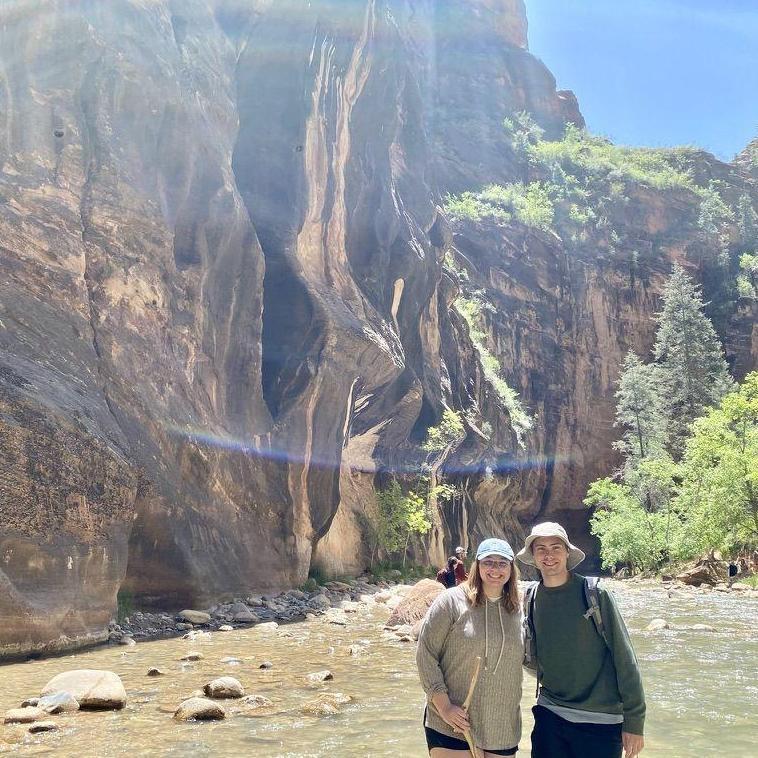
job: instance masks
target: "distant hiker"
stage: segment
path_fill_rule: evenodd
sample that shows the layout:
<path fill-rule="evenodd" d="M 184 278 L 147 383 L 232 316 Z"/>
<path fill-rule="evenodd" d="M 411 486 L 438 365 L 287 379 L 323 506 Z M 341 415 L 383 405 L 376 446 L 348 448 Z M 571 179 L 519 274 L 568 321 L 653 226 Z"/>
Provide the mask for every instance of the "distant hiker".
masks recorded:
<path fill-rule="evenodd" d="M 468 576 L 465 565 L 465 560 L 467 556 L 467 552 L 461 545 L 455 548 L 455 554 L 458 560 L 458 564 L 456 566 L 456 584 L 461 584 L 467 580 Z"/>
<path fill-rule="evenodd" d="M 456 569 L 458 562 L 457 558 L 453 556 L 448 558 L 447 565 L 445 568 L 439 570 L 436 575 L 436 580 L 442 584 L 447 588 L 450 588 L 456 586 Z"/>
<path fill-rule="evenodd" d="M 431 758 L 443 758 L 456 750 L 463 758 L 469 749 L 462 734 L 469 729 L 473 741 L 484 753 L 485 758 L 515 755 L 521 734 L 520 700 L 521 696 L 523 648 L 517 571 L 512 548 L 505 540 L 488 539 L 480 544 L 466 583 L 441 592 L 427 613 L 420 632 L 416 657 L 421 683 L 427 696 L 425 731 Z M 482 660 L 468 711 L 462 708 L 476 670 L 476 657 Z"/>
<path fill-rule="evenodd" d="M 728 565 L 728 578 L 732 578 L 738 575 L 739 571 L 738 565 L 734 561 L 730 561 Z"/>
<path fill-rule="evenodd" d="M 625 758 L 635 758 L 644 747 L 643 730 L 645 714 L 645 699 L 638 665 L 627 631 L 612 594 L 597 584 L 597 578 L 586 578 L 572 571 L 586 555 L 571 543 L 564 528 L 557 523 L 547 522 L 535 526 L 517 557 L 523 563 L 538 568 L 542 580 L 527 589 L 525 599 L 526 663 L 535 665 L 538 682 L 538 699 L 533 711 L 535 723 L 531 738 L 533 758 L 620 758 L 623 749 Z"/>

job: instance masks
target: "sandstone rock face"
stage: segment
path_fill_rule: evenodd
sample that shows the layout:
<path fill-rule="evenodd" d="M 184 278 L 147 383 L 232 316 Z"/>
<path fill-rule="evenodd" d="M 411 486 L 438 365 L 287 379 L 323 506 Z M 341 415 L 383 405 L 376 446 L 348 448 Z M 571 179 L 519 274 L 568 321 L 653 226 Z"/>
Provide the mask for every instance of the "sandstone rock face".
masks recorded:
<path fill-rule="evenodd" d="M 572 93 L 558 92 L 547 68 L 528 52 L 523 0 L 364 0 L 347 4 L 293 0 L 175 0 L 44 3 L 23 0 L 0 5 L 0 627 L 0 657 L 58 650 L 106 638 L 120 588 L 139 604 L 181 609 L 304 582 L 312 563 L 334 574 L 359 572 L 370 560 L 364 525 L 382 476 L 411 470 L 424 458 L 418 445 L 447 405 L 467 412 L 467 438 L 454 461 L 462 499 L 436 515 L 429 559 L 441 565 L 451 544 L 496 532 L 518 537 L 529 520 L 549 513 L 583 526 L 582 489 L 607 463 L 610 420 L 613 384 L 621 354 L 630 342 L 649 345 L 660 284 L 669 261 L 684 256 L 681 239 L 631 287 L 621 259 L 571 261 L 556 241 L 516 230 L 506 235 L 458 228 L 455 239 L 438 206 L 445 194 L 515 177 L 518 163 L 503 134 L 502 120 L 528 109 L 551 137 L 567 122 L 584 123 Z M 508 414 L 488 390 L 465 326 L 451 308 L 458 285 L 441 265 L 453 242 L 502 310 L 492 324 L 493 345 L 514 386 L 545 421 L 522 454 Z M 728 324 L 735 366 L 748 366 L 758 344 L 747 307 Z M 642 219 L 666 219 L 688 201 L 640 197 L 633 206 Z M 570 467 L 561 463 L 579 440 L 582 447 Z M 494 430 L 486 445 L 480 427 L 485 417 Z"/>

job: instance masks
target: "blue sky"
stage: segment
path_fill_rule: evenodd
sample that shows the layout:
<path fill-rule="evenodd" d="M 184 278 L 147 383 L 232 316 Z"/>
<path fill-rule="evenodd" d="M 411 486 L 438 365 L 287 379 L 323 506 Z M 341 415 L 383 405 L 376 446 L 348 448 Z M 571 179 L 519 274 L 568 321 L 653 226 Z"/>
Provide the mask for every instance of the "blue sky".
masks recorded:
<path fill-rule="evenodd" d="M 526 0 L 530 51 L 542 60 L 556 77 L 558 88 L 574 90 L 589 129 L 622 144 L 658 146 L 693 144 L 704 148 L 728 161 L 758 133 L 758 0 Z"/>

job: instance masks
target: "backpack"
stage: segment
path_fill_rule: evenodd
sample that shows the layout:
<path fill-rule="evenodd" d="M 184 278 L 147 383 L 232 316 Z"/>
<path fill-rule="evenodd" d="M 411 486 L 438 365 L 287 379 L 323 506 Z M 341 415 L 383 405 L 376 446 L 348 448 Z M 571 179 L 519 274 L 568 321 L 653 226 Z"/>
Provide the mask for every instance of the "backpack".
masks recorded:
<path fill-rule="evenodd" d="M 524 597 L 524 616 L 523 620 L 524 636 L 524 655 L 523 666 L 537 673 L 539 689 L 539 671 L 536 653 L 536 638 L 533 619 L 533 612 L 536 593 L 539 582 L 532 582 L 526 589 Z M 599 577 L 584 577 L 583 587 L 585 603 L 587 610 L 583 615 L 585 619 L 591 618 L 597 632 L 609 650 L 611 649 L 601 611 L 598 586 Z"/>
<path fill-rule="evenodd" d="M 450 571 L 450 570 L 446 568 L 439 571 L 436 576 L 436 581 L 440 582 L 443 586 L 447 588 L 451 588 L 456 586 L 456 580 L 454 571 Z"/>

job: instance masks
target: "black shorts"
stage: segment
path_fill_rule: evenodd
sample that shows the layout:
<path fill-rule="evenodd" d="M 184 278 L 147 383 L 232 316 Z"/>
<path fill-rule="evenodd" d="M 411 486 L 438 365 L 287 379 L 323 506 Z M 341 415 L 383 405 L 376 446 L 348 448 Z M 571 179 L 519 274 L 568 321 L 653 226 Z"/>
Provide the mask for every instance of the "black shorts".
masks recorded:
<path fill-rule="evenodd" d="M 439 732 L 425 725 L 426 740 L 429 752 L 434 748 L 443 748 L 453 750 L 468 751 L 469 747 L 465 740 L 459 740 Z M 490 753 L 501 756 L 515 756 L 518 746 L 514 747 L 497 750 L 486 750 Z"/>

